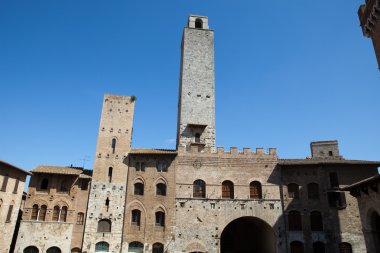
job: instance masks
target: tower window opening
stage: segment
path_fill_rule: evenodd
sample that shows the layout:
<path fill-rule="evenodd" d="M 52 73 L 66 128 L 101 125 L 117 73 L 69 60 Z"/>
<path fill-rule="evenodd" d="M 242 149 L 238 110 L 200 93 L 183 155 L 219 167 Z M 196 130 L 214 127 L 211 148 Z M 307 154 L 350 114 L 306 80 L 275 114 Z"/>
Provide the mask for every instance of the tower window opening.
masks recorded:
<path fill-rule="evenodd" d="M 201 134 L 197 133 L 195 135 L 195 141 L 196 143 L 200 143 L 201 142 L 200 139 L 200 135 Z"/>
<path fill-rule="evenodd" d="M 112 182 L 112 178 L 113 168 L 111 167 L 109 167 L 108 172 L 108 180 L 110 184 Z"/>
<path fill-rule="evenodd" d="M 333 152 L 331 151 L 329 151 L 329 156 L 333 156 Z"/>
<path fill-rule="evenodd" d="M 107 213 L 109 209 L 109 205 L 110 201 L 108 197 L 107 198 L 105 202 Z"/>
<path fill-rule="evenodd" d="M 116 145 L 116 139 L 114 138 L 113 137 L 111 146 L 112 148 L 112 153 L 114 154 L 115 153 Z"/>
<path fill-rule="evenodd" d="M 202 29 L 203 27 L 203 21 L 201 19 L 197 18 L 195 21 L 195 28 Z"/>

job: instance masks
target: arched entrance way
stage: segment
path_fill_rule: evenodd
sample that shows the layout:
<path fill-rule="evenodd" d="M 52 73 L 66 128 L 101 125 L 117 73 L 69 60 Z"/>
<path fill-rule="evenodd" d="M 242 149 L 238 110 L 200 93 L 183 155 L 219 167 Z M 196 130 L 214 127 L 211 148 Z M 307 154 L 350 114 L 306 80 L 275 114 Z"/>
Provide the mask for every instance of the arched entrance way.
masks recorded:
<path fill-rule="evenodd" d="M 267 253 L 276 253 L 276 238 L 273 230 L 271 226 L 262 220 L 258 218 L 254 217 L 241 217 L 229 223 L 225 228 L 222 233 L 221 238 L 221 253 L 260 253 L 264 252 Z"/>

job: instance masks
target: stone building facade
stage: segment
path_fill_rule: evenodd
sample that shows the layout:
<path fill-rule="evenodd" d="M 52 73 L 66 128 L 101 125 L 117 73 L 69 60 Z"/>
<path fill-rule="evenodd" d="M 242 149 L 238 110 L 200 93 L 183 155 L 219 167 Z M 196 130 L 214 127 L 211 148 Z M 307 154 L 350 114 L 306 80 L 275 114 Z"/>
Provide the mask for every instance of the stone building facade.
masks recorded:
<path fill-rule="evenodd" d="M 13 238 L 15 229 L 17 231 L 16 225 L 18 221 L 19 214 L 22 200 L 22 196 L 25 182 L 28 175 L 32 175 L 30 173 L 10 164 L 0 160 L 0 228 L 1 232 L 0 241 L 0 253 L 7 253 L 11 251 Z"/>
<path fill-rule="evenodd" d="M 365 252 L 366 246 L 361 228 L 357 202 L 353 196 L 343 193 L 340 188 L 377 174 L 380 162 L 346 160 L 340 155 L 337 141 L 311 142 L 311 157 L 304 159 L 279 159 L 275 148 L 264 149 L 234 148 L 227 149 L 216 147 L 215 120 L 214 33 L 209 27 L 208 18 L 204 16 L 191 15 L 183 32 L 178 107 L 177 143 L 175 150 L 131 148 L 135 98 L 127 96 L 104 95 L 94 167 L 90 186 L 81 198 L 89 197 L 80 205 L 76 202 L 80 197 L 71 193 L 61 195 L 56 189 L 41 192 L 41 186 L 45 177 L 54 185 L 62 181 L 60 170 L 74 174 L 72 181 L 84 175 L 83 171 L 72 168 L 39 167 L 34 170 L 15 252 L 31 253 L 80 252 L 87 253 L 102 252 L 125 253 L 129 252 L 216 253 L 264 252 L 269 253 L 336 253 Z M 68 204 L 68 222 L 39 222 L 41 206 L 45 206 L 47 220 L 52 219 L 56 204 L 61 211 L 62 202 Z M 76 228 L 72 218 L 79 212 L 85 213 L 85 224 Z M 78 232 L 76 236 L 72 235 L 74 230 Z M 53 246 L 55 251 L 49 251 Z"/>
<path fill-rule="evenodd" d="M 377 59 L 379 70 L 380 68 L 380 0 L 366 0 L 364 4 L 359 7 L 358 14 L 360 23 L 362 30 L 364 36 L 371 38 L 374 48 Z"/>
<path fill-rule="evenodd" d="M 69 167 L 47 166 L 40 166 L 32 170 L 33 176 L 31 177 L 19 231 L 17 237 L 17 242 L 15 252 L 45 252 L 49 253 L 64 252 L 81 252 L 83 241 L 83 236 L 89 191 L 90 176 L 84 173 L 82 169 Z"/>
<path fill-rule="evenodd" d="M 349 191 L 351 195 L 357 198 L 360 215 L 361 222 L 362 226 L 361 228 L 364 235 L 368 253 L 380 252 L 380 195 L 379 191 L 380 187 L 380 175 L 377 175 L 370 177 L 343 188 L 344 191 Z"/>

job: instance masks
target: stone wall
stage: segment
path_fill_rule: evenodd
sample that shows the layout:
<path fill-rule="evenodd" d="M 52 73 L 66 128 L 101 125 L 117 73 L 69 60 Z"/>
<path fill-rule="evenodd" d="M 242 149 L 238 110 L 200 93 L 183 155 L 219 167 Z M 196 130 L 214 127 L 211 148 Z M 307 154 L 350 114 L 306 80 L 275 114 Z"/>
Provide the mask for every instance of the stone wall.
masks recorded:
<path fill-rule="evenodd" d="M 20 231 L 18 235 L 17 244 L 14 252 L 21 253 L 26 247 L 33 246 L 38 248 L 40 253 L 44 253 L 51 247 L 57 247 L 61 249 L 61 251 L 66 253 L 71 252 L 71 248 L 72 234 L 74 224 L 70 223 L 48 222 L 22 221 L 20 227 Z"/>
<path fill-rule="evenodd" d="M 276 150 L 271 148 L 270 153 L 266 153 L 260 148 L 253 152 L 245 148 L 241 153 L 235 148 L 231 148 L 229 152 L 225 152 L 223 148 L 218 148 L 218 153 L 206 149 L 206 152 L 198 152 L 195 148 L 190 152 L 181 149 L 177 158 L 176 181 L 175 242 L 173 252 L 189 252 L 193 251 L 208 252 L 219 252 L 221 235 L 227 225 L 241 217 L 255 217 L 269 225 L 277 238 L 276 242 L 272 242 L 280 251 L 285 244 L 280 238 L 283 234 L 283 228 L 281 198 L 279 185 L 280 181 L 280 174 L 276 166 L 277 162 Z M 222 199 L 222 183 L 225 179 L 234 183 L 234 199 Z M 206 191 L 205 198 L 198 198 L 193 196 L 193 182 L 199 179 L 206 183 Z M 253 180 L 260 182 L 262 187 L 262 199 L 252 199 L 250 195 L 250 184 Z"/>
<path fill-rule="evenodd" d="M 190 26 L 184 28 L 182 43 L 182 55 L 181 62 L 180 85 L 178 129 L 178 141 L 177 145 L 182 146 L 189 146 L 191 142 L 195 142 L 194 138 L 196 133 L 201 134 L 200 138 L 202 143 L 207 147 L 215 148 L 215 89 L 214 85 L 215 81 L 214 72 L 214 32 L 205 27 L 205 29 L 197 29 L 193 27 L 194 23 L 190 16 L 189 23 Z M 198 17 L 204 20 L 205 25 L 207 22 L 207 17 Z M 196 127 L 194 129 L 191 124 Z"/>

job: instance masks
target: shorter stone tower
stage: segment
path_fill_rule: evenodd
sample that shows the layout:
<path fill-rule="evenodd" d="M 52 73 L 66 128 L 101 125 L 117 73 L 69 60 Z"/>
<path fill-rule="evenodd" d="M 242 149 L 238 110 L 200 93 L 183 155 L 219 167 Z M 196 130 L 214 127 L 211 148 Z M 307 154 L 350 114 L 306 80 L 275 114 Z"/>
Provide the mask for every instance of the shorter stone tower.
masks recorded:
<path fill-rule="evenodd" d="M 339 152 L 338 141 L 334 140 L 330 140 L 332 141 L 323 141 L 311 142 L 310 145 L 312 157 L 314 159 L 340 159 L 343 157 L 339 156 Z"/>
<path fill-rule="evenodd" d="M 120 252 L 122 245 L 122 234 L 124 215 L 125 197 L 128 168 L 126 158 L 131 146 L 131 140 L 134 109 L 134 97 L 110 95 L 105 95 L 104 99 L 95 158 L 93 174 L 93 179 L 90 192 L 87 217 L 83 248 L 83 252 L 93 252 L 97 251 L 116 252 Z"/>
<path fill-rule="evenodd" d="M 184 28 L 182 43 L 182 51 L 180 75 L 180 87 L 178 115 L 177 147 L 185 147 L 190 149 L 190 146 L 198 146 L 200 150 L 206 147 L 215 150 L 215 118 L 214 55 L 214 32 L 208 28 L 208 18 L 204 16 L 190 15 L 188 21 L 188 26 Z"/>

